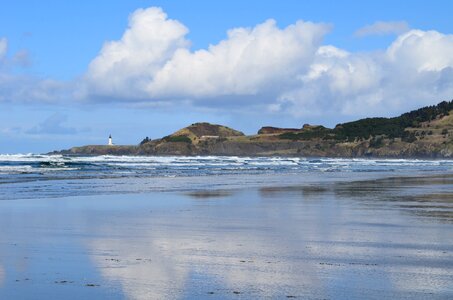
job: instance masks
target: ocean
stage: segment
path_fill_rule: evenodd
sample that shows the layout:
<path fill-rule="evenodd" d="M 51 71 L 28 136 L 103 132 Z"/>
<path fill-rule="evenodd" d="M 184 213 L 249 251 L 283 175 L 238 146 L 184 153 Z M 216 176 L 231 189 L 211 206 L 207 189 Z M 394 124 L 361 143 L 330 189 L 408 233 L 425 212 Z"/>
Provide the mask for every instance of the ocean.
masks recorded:
<path fill-rule="evenodd" d="M 379 177 L 453 172 L 453 160 L 382 159 L 301 158 L 273 157 L 249 157 L 203 156 L 194 157 L 174 156 L 161 157 L 151 156 L 91 156 L 81 157 L 54 155 L 16 154 L 18 155 L 0 155 L 0 183 L 1 189 L 0 200 L 24 198 L 50 197 L 126 192 L 168 191 L 210 188 L 214 185 L 218 188 L 239 187 L 244 184 L 251 185 L 268 184 L 269 180 L 277 184 L 301 184 L 312 181 L 322 181 L 363 179 Z"/>
<path fill-rule="evenodd" d="M 333 299 L 453 299 L 453 160 L 293 158 L 279 157 L 224 157 L 220 156 L 190 157 L 73 156 L 23 154 L 17 155 L 0 155 L 0 299 Z"/>

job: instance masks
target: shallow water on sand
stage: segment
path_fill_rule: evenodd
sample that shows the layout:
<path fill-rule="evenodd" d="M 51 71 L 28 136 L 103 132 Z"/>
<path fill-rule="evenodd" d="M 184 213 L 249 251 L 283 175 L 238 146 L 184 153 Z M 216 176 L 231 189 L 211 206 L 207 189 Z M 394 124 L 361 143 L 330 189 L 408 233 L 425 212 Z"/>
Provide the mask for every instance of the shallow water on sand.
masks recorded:
<path fill-rule="evenodd" d="M 196 177 L 194 186 L 188 189 L 186 178 L 180 187 L 167 192 L 145 191 L 138 193 L 101 193 L 96 195 L 25 199 L 0 201 L 0 299 L 324 299 L 453 299 L 453 175 L 446 172 L 427 176 L 366 175 L 351 178 L 339 174 L 322 180 L 320 176 L 297 178 L 281 175 L 229 178 L 224 185 L 221 177 L 216 177 L 211 185 Z"/>

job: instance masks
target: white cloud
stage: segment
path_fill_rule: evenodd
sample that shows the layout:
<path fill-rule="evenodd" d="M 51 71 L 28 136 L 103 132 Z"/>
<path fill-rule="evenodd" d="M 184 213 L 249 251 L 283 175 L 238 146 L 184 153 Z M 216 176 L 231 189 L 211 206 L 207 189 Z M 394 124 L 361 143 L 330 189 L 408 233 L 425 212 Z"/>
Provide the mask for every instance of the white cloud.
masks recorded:
<path fill-rule="evenodd" d="M 387 55 L 392 64 L 405 68 L 403 69 L 409 68 L 417 73 L 425 71 L 431 71 L 438 72 L 447 67 L 453 67 L 453 57 L 452 53 L 453 49 L 453 35 L 447 35 L 434 31 L 430 31 L 412 30 L 398 37 L 387 50 Z"/>
<path fill-rule="evenodd" d="M 389 115 L 396 111 L 401 111 L 450 99 L 453 95 L 453 58 L 448 54 L 453 52 L 453 35 L 446 35 L 433 31 L 426 31 L 412 30 L 398 37 L 385 51 L 370 53 L 347 53 L 332 46 L 327 46 L 320 47 L 314 60 L 307 73 L 299 77 L 300 82 L 297 88 L 285 92 L 279 97 L 277 109 L 290 111 L 296 115 L 302 115 L 312 114 L 325 115 L 329 113 L 355 116 L 378 115 Z M 268 109 L 275 111 L 277 105 L 271 104 Z"/>
<path fill-rule="evenodd" d="M 364 116 L 382 114 L 386 115 L 451 98 L 453 94 L 452 82 L 453 66 L 453 36 L 432 31 L 409 30 L 406 22 L 377 22 L 358 31 L 358 35 L 401 33 L 385 51 L 351 53 L 331 45 L 322 45 L 322 39 L 329 29 L 328 25 L 301 21 L 284 28 L 279 28 L 274 20 L 268 20 L 251 28 L 237 28 L 229 30 L 225 39 L 205 49 L 191 51 L 186 36 L 188 29 L 178 21 L 169 19 L 160 8 L 139 9 L 131 15 L 128 28 L 120 40 L 106 43 L 91 64 L 85 78 L 86 97 L 113 99 L 120 101 L 136 101 L 149 103 L 167 103 L 176 105 L 182 101 L 200 107 L 228 108 L 231 104 L 276 113 L 289 113 L 295 116 L 322 115 Z"/>
<path fill-rule="evenodd" d="M 365 26 L 359 29 L 355 32 L 355 36 L 359 37 L 363 37 L 373 35 L 382 35 L 395 34 L 397 35 L 409 31 L 409 26 L 407 22 L 403 21 L 392 21 L 386 22 L 382 21 L 378 21 L 373 24 Z"/>
<path fill-rule="evenodd" d="M 335 114 L 348 114 L 352 113 L 349 108 L 351 101 L 360 101 L 358 110 L 362 111 L 373 105 L 376 101 L 374 93 L 380 90 L 382 71 L 379 65 L 375 63 L 371 57 L 361 55 L 347 54 L 340 50 L 329 46 L 332 50 L 326 51 L 325 47 L 320 48 L 315 59 L 307 73 L 299 77 L 300 83 L 296 88 L 287 91 L 280 96 L 278 102 L 285 105 L 287 111 L 297 116 Z"/>
<path fill-rule="evenodd" d="M 128 27 L 120 40 L 105 43 L 99 54 L 90 64 L 86 77 L 89 84 L 89 93 L 102 96 L 127 97 L 132 93 L 136 96 L 141 94 L 151 78 L 173 55 L 177 49 L 188 47 L 190 43 L 183 37 L 188 33 L 188 29 L 178 21 L 168 19 L 166 14 L 159 8 L 152 7 L 147 9 L 139 9 L 130 16 Z"/>
<path fill-rule="evenodd" d="M 199 99 L 203 102 L 206 97 L 220 98 L 218 97 L 269 95 L 273 97 L 282 88 L 295 80 L 295 75 L 303 71 L 308 66 L 321 42 L 323 36 L 328 30 L 328 25 L 299 21 L 283 29 L 278 28 L 274 20 L 269 20 L 252 28 L 236 28 L 228 31 L 228 38 L 208 48 L 193 52 L 189 50 L 189 43 L 184 36 L 189 32 L 187 28 L 177 21 L 168 19 L 165 13 L 159 8 L 139 9 L 131 15 L 128 28 L 120 40 L 108 42 L 104 45 L 99 54 L 91 63 L 85 78 L 87 84 L 84 96 L 94 96 L 110 99 L 124 98 L 138 100 L 149 99 L 156 103 L 163 99 L 192 100 Z"/>
<path fill-rule="evenodd" d="M 232 106 L 239 107 L 243 111 L 265 112 L 284 115 L 289 114 L 299 117 L 316 116 L 351 118 L 374 115 L 392 115 L 425 105 L 430 105 L 453 97 L 453 36 L 435 31 L 408 30 L 405 22 L 378 22 L 361 30 L 360 34 L 383 33 L 400 33 L 387 49 L 370 52 L 349 52 L 332 45 L 322 45 L 322 39 L 331 27 L 325 24 L 300 21 L 281 29 L 272 18 L 251 28 L 235 28 L 228 31 L 225 39 L 204 49 L 192 51 L 187 36 L 189 30 L 177 20 L 169 19 L 162 9 L 154 7 L 135 11 L 130 17 L 127 29 L 119 40 L 106 42 L 91 63 L 81 80 L 72 82 L 63 82 L 19 76 L 0 70 L 0 101 L 29 101 L 52 102 L 62 99 L 79 99 L 93 102 L 104 99 L 149 107 L 170 107 L 184 103 L 185 107 L 212 108 L 230 112 Z M 6 39 L 0 39 L 0 52 L 5 57 L 7 43 Z"/>
<path fill-rule="evenodd" d="M 329 30 L 326 25 L 300 21 L 283 29 L 279 29 L 274 20 L 269 20 L 252 28 L 237 28 L 229 31 L 226 39 L 215 45 L 211 45 L 208 49 L 191 52 L 187 49 L 180 49 L 173 56 L 148 84 L 148 92 L 154 97 L 189 97 L 196 98 L 243 95 L 248 96 L 253 95 L 274 94 L 286 85 L 291 84 L 298 73 L 305 71 L 321 42 L 323 35 Z"/>

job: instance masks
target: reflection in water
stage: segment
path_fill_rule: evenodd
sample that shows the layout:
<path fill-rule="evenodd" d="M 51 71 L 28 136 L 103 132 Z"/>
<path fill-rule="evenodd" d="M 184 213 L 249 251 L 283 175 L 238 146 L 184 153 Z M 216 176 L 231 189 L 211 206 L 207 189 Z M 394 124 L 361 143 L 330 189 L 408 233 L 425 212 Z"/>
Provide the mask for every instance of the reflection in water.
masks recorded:
<path fill-rule="evenodd" d="M 97 196 L 19 201 L 0 201 L 0 251 L 2 255 L 0 299 L 21 298 L 28 290 L 31 299 L 37 289 L 45 296 L 58 295 L 62 298 L 97 299 L 280 299 L 295 297 L 302 299 L 402 299 L 452 299 L 453 263 L 452 176 L 428 178 L 399 178 L 353 182 L 309 182 L 304 186 L 211 190 L 205 190 L 186 193 L 153 193 Z M 27 262 L 24 269 L 15 269 L 16 262 Z"/>
<path fill-rule="evenodd" d="M 372 208 L 378 208 L 384 205 L 390 205 L 398 208 L 402 212 L 423 217 L 432 217 L 444 222 L 448 222 L 453 223 L 453 175 L 449 174 L 426 177 L 395 177 L 372 180 L 346 182 L 339 182 L 321 185 L 264 187 L 259 189 L 261 196 L 265 198 L 270 198 L 292 196 L 298 195 L 305 201 L 312 199 L 317 199 L 333 193 L 336 198 L 341 199 L 360 201 L 361 204 Z"/>
<path fill-rule="evenodd" d="M 388 206 L 394 206 L 404 213 L 424 217 L 430 217 L 445 222 L 453 223 L 453 175 L 449 174 L 426 177 L 396 177 L 374 180 L 336 183 L 334 186 L 334 191 L 337 197 L 344 199 L 354 199 L 359 200 L 365 205 L 372 207 L 387 205 Z"/>
<path fill-rule="evenodd" d="M 374 181 L 298 187 L 269 187 L 226 194 L 222 191 L 192 193 L 190 197 L 207 199 L 206 202 L 191 202 L 188 208 L 159 212 L 154 210 L 146 216 L 121 219 L 126 226 L 119 228 L 102 227 L 96 234 L 101 237 L 90 242 L 91 253 L 104 253 L 93 257 L 103 274 L 109 281 L 120 282 L 129 299 L 167 298 L 203 298 L 212 295 L 222 298 L 231 298 L 235 295 L 241 295 L 245 298 L 282 298 L 296 296 L 302 298 L 355 298 L 374 297 L 378 298 L 425 297 L 430 294 L 451 295 L 448 282 L 453 279 L 452 241 L 451 227 L 435 223 L 421 223 L 415 219 L 425 211 L 430 218 L 438 218 L 424 206 L 411 207 L 410 219 L 401 214 L 419 195 L 426 201 L 452 203 L 449 194 L 433 194 L 433 199 L 425 196 L 433 190 L 439 191 L 438 184 L 452 184 L 449 180 L 444 181 L 413 179 L 387 180 L 378 183 Z M 451 205 L 443 208 L 451 211 Z"/>
<path fill-rule="evenodd" d="M 123 240 L 114 240 L 110 238 L 95 240 L 90 245 L 94 251 L 105 253 L 94 257 L 103 275 L 111 281 L 120 282 L 126 295 L 131 299 L 173 299 L 187 296 L 199 298 L 211 294 L 226 296 L 241 294 L 259 298 L 281 296 L 305 293 L 303 288 L 309 285 L 312 289 L 320 284 L 316 274 L 317 266 L 302 260 L 296 261 L 290 256 L 297 255 L 302 257 L 307 256 L 304 248 L 300 248 L 295 245 L 277 243 L 274 235 L 243 228 L 243 224 L 234 225 L 225 223 L 217 225 L 213 223 L 204 225 L 207 220 L 200 216 L 183 216 L 186 229 L 182 229 L 182 224 L 175 222 L 174 227 L 160 219 L 152 221 L 138 239 L 133 238 L 134 243 Z M 106 229 L 102 236 L 112 236 L 116 234 Z M 323 295 L 318 286 L 316 295 Z M 196 286 L 195 290 L 189 291 L 192 286 Z M 250 223 L 251 227 L 257 225 Z M 294 248 L 289 251 L 288 247 Z"/>
<path fill-rule="evenodd" d="M 201 191 L 196 191 L 188 192 L 187 195 L 191 197 L 200 199 L 215 198 L 220 198 L 230 196 L 232 195 L 232 191 L 224 190 L 199 190 Z"/>
<path fill-rule="evenodd" d="M 260 188 L 260 192 L 263 197 L 270 197 L 272 198 L 280 194 L 295 194 L 299 193 L 303 196 L 317 195 L 328 191 L 328 188 L 327 188 L 323 186 L 309 185 L 311 186 L 290 186 L 282 187 L 278 186 L 274 187 L 266 187 Z"/>
<path fill-rule="evenodd" d="M 90 245 L 95 251 L 103 251 L 104 255 L 98 255 L 94 257 L 95 262 L 104 277 L 110 281 L 119 283 L 128 299 L 173 299 L 182 294 L 184 283 L 188 275 L 188 270 L 182 266 L 177 264 L 175 258 L 169 255 L 171 252 L 154 239 L 151 237 L 132 243 L 124 240 L 102 239 L 93 241 Z"/>

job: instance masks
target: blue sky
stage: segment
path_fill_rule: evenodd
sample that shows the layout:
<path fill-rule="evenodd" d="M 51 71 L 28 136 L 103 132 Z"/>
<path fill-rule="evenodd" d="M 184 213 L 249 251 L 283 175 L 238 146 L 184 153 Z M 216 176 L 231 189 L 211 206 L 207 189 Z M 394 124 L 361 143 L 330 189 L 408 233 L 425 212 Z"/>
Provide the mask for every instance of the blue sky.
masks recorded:
<path fill-rule="evenodd" d="M 452 98 L 453 61 L 450 57 L 453 50 L 453 23 L 449 14 L 453 5 L 448 1 L 399 1 L 377 1 L 373 3 L 350 1 L 98 1 L 16 1 L 3 2 L 0 12 L 0 153 L 43 152 L 85 144 L 104 144 L 110 132 L 118 144 L 136 144 L 145 136 L 158 138 L 196 121 L 206 121 L 228 125 L 248 133 L 254 133 L 263 125 L 301 127 L 305 122 L 332 126 L 337 123 L 367 116 L 391 116 L 412 109 Z"/>

